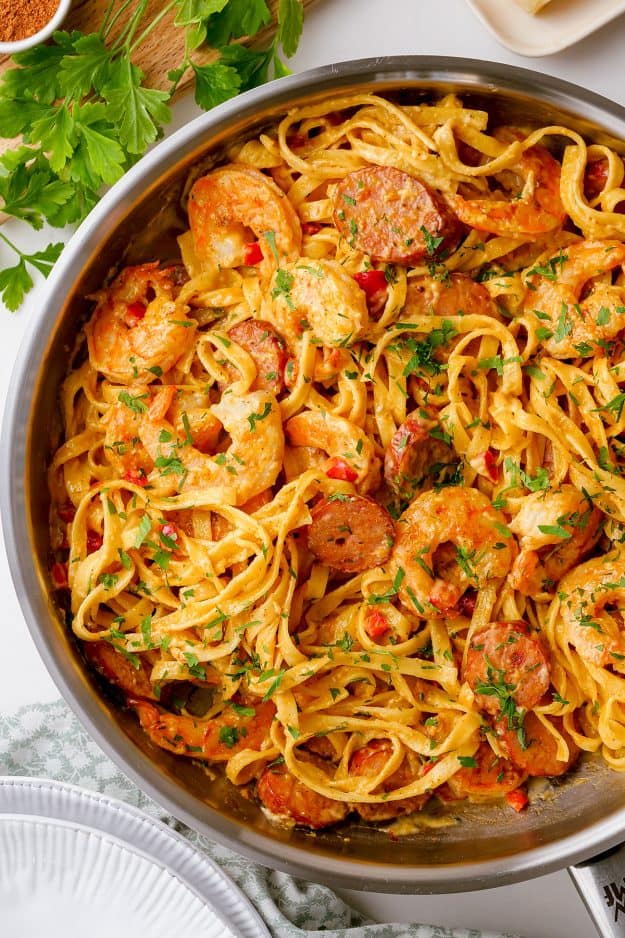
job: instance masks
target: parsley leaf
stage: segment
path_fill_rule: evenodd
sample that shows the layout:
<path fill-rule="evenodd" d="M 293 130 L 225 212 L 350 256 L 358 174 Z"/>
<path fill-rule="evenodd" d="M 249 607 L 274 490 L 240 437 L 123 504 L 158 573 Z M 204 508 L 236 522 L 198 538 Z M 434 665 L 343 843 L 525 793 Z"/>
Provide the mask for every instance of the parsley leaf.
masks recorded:
<path fill-rule="evenodd" d="M 271 20 L 271 14 L 265 0 L 230 0 L 220 11 L 211 16 L 207 29 L 206 37 L 209 44 L 217 48 L 224 46 L 231 40 L 256 34 L 262 27 L 268 25 Z"/>
<path fill-rule="evenodd" d="M 241 90 L 241 78 L 236 69 L 230 66 L 218 62 L 202 66 L 192 65 L 195 76 L 195 100 L 198 105 L 207 110 L 235 96 Z"/>
<path fill-rule="evenodd" d="M 303 7 L 300 0 L 280 0 L 278 11 L 278 28 L 277 39 L 287 57 L 291 57 L 296 52 L 303 28 Z"/>
<path fill-rule="evenodd" d="M 141 86 L 145 74 L 132 63 L 128 56 L 124 56 L 111 67 L 110 81 L 102 90 L 102 95 L 108 104 L 107 119 L 117 124 L 119 140 L 129 154 L 142 154 L 149 144 L 153 143 L 160 134 L 160 125 L 171 121 L 171 112 L 167 104 L 169 97 L 167 92 Z"/>

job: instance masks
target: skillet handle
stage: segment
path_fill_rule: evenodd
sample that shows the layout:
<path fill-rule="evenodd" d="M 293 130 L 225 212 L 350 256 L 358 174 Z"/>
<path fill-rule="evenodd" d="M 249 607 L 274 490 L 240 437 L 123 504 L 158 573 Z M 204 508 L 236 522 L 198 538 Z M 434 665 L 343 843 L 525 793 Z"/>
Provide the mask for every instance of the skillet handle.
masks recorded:
<path fill-rule="evenodd" d="M 625 938 L 625 843 L 568 869 L 570 875 L 596 927 L 601 938 Z"/>

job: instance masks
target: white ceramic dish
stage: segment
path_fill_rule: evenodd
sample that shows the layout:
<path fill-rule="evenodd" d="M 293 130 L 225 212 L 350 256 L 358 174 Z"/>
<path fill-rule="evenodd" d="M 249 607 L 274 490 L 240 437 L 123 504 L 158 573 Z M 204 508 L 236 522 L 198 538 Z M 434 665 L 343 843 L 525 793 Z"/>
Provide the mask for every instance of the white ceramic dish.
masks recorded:
<path fill-rule="evenodd" d="M 529 14 L 513 0 L 466 0 L 478 17 L 504 46 L 521 55 L 538 57 L 555 53 L 575 43 L 621 14 L 625 13 L 625 0 L 553 0 L 536 15 Z"/>
<path fill-rule="evenodd" d="M 59 0 L 58 8 L 50 20 L 37 32 L 23 39 L 14 41 L 0 42 L 0 54 L 5 55 L 10 55 L 24 51 L 38 44 L 43 42 L 51 36 L 54 31 L 59 29 L 62 23 L 69 11 L 71 6 L 71 0 Z"/>
<path fill-rule="evenodd" d="M 169 828 L 137 810 L 107 797 L 55 781 L 9 777 L 0 778 L 0 908 L 2 912 L 2 938 L 82 938 L 87 933 L 93 938 L 137 938 L 138 934 L 158 938 L 269 938 L 269 932 L 247 899 L 217 866 Z"/>

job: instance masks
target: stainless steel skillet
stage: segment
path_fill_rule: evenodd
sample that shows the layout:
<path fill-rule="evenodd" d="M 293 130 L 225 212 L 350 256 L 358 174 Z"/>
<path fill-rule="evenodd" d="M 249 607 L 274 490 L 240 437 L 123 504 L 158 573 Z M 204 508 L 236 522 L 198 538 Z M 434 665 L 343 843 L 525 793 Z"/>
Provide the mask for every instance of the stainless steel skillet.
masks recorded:
<path fill-rule="evenodd" d="M 487 108 L 494 123 L 567 124 L 594 140 L 625 149 L 625 109 L 585 90 L 532 71 L 470 60 L 420 56 L 372 59 L 321 68 L 254 90 L 189 124 L 161 144 L 128 173 L 101 202 L 73 238 L 49 282 L 46 303 L 24 340 L 10 385 L 1 444 L 2 517 L 13 578 L 31 634 L 60 691 L 97 742 L 138 785 L 191 827 L 263 864 L 331 885 L 391 892 L 452 892 L 501 885 L 578 863 L 625 841 L 625 775 L 613 773 L 593 759 L 562 781 L 538 807 L 519 815 L 491 806 L 468 809 L 457 826 L 419 832 L 394 843 L 382 832 L 357 824 L 320 833 L 281 830 L 270 825 L 259 810 L 224 780 L 209 781 L 201 768 L 152 748 L 132 717 L 99 693 L 52 598 L 47 569 L 48 544 L 46 466 L 57 421 L 57 395 L 77 330 L 89 310 L 85 296 L 97 288 L 112 267 L 156 256 L 170 257 L 184 222 L 177 205 L 187 175 L 221 160 L 228 140 L 255 135 L 292 105 L 358 89 L 390 94 L 404 101 L 425 100 L 450 91 L 461 93 L 468 104 Z M 625 934 L 625 854 L 571 871 L 582 888 L 598 887 L 587 901 L 605 935 Z"/>

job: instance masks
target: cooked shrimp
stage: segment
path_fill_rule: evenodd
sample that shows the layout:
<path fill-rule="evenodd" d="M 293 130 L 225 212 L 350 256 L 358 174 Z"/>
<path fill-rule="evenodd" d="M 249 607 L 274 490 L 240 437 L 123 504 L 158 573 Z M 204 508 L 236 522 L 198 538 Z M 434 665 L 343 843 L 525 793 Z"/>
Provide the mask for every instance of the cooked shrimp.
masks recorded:
<path fill-rule="evenodd" d="M 97 305 L 92 317 L 85 328 L 90 360 L 93 367 L 111 380 L 127 384 L 153 382 L 157 376 L 172 369 L 184 354 L 189 351 L 195 340 L 195 321 L 187 317 L 187 308 L 175 302 L 177 287 L 172 268 L 159 269 L 158 261 L 124 269 L 109 287 L 96 294 Z"/>
<path fill-rule="evenodd" d="M 560 165 L 543 146 L 537 145 L 525 150 L 515 165 L 495 177 L 504 191 L 492 193 L 493 197 L 466 199 L 459 195 L 449 196 L 448 201 L 460 220 L 473 228 L 501 236 L 520 234 L 538 236 L 554 230 L 563 224 L 567 214 L 560 197 Z M 509 143 L 515 139 L 522 140 L 523 136 L 519 132 L 503 127 L 496 135 L 501 140 Z"/>
<path fill-rule="evenodd" d="M 430 793 L 425 793 L 414 797 L 379 803 L 353 802 L 352 807 L 366 821 L 376 822 L 384 821 L 421 810 L 430 797 Z M 350 775 L 355 776 L 376 777 L 382 773 L 392 752 L 392 747 L 389 741 L 380 739 L 371 741 L 353 754 L 349 766 Z M 409 766 L 409 755 L 406 755 L 399 768 L 377 786 L 373 793 L 384 795 L 396 789 L 400 789 L 415 781 L 419 774 L 423 774 L 423 766 Z"/>
<path fill-rule="evenodd" d="M 558 758 L 558 743 L 556 739 L 533 712 L 528 712 L 524 717 L 522 727 L 511 727 L 505 717 L 500 718 L 495 725 L 495 730 L 508 757 L 519 769 L 531 776 L 559 776 L 569 770 L 579 757 L 580 751 L 574 740 L 564 728 L 559 717 L 550 717 L 549 721 L 563 738 L 568 748 L 568 756 L 563 759 Z"/>
<path fill-rule="evenodd" d="M 583 241 L 569 246 L 543 266 L 549 275 L 532 274 L 528 281 L 532 287 L 525 298 L 525 311 L 531 315 L 535 310 L 550 319 L 549 328 L 550 334 L 543 342 L 546 351 L 556 359 L 594 356 L 603 342 L 613 339 L 625 329 L 625 286 L 617 286 L 605 281 L 607 273 L 625 265 L 625 245 L 617 241 Z"/>
<path fill-rule="evenodd" d="M 190 388 L 174 386 L 175 393 L 167 413 L 168 417 L 174 426 L 177 436 L 182 437 L 188 442 L 190 437 L 194 447 L 204 453 L 213 453 L 217 446 L 222 427 L 221 423 L 212 411 L 209 396 L 202 388 Z"/>
<path fill-rule="evenodd" d="M 197 256 L 215 267 L 232 268 L 244 265 L 250 260 L 247 254 L 251 240 L 258 240 L 264 260 L 263 264 L 267 272 L 286 261 L 294 261 L 301 253 L 301 226 L 295 210 L 283 191 L 265 174 L 254 168 L 242 165 L 231 164 L 218 169 L 197 180 L 191 189 L 188 206 L 189 219 Z M 274 245 L 278 258 L 273 256 Z"/>
<path fill-rule="evenodd" d="M 574 486 L 565 483 L 557 492 L 536 492 L 525 496 L 522 507 L 509 526 L 511 531 L 518 536 L 521 550 L 514 563 L 508 578 L 511 586 L 525 595 L 533 596 L 544 591 L 552 591 L 562 576 L 583 558 L 595 544 L 600 536 L 602 513 Z"/>
<path fill-rule="evenodd" d="M 138 715 L 142 727 L 154 744 L 173 753 L 196 759 L 214 761 L 228 761 L 232 756 L 245 749 L 260 750 L 269 738 L 270 726 L 275 714 L 275 706 L 272 702 L 259 703 L 251 706 L 248 700 L 244 701 L 235 698 L 231 707 L 227 702 L 223 711 L 216 717 L 206 720 L 166 712 L 154 704 L 143 700 L 129 699 L 130 704 Z"/>
<path fill-rule="evenodd" d="M 530 709 L 537 705 L 550 686 L 550 668 L 548 655 L 538 639 L 530 636 L 528 628 L 523 621 L 494 623 L 473 635 L 468 650 L 464 677 L 476 695 L 476 703 L 479 708 L 491 714 L 498 714 L 511 701 L 520 709 Z"/>
<path fill-rule="evenodd" d="M 490 579 L 505 578 L 516 552 L 515 543 L 506 526 L 504 518 L 492 505 L 489 499 L 477 489 L 461 487 L 449 487 L 437 492 L 431 491 L 420 494 L 402 515 L 397 525 L 397 537 L 389 563 L 389 571 L 399 584 L 399 596 L 406 609 L 434 618 L 443 617 L 453 609 L 467 589 L 482 589 Z"/>
<path fill-rule="evenodd" d="M 105 641 L 81 642 L 82 650 L 88 662 L 104 677 L 119 688 L 126 695 L 134 698 L 138 697 L 156 701 L 156 697 L 150 677 L 151 668 L 144 655 L 137 656 L 137 668 L 129 657 L 118 650 L 110 643 Z"/>
<path fill-rule="evenodd" d="M 202 452 L 214 452 L 222 430 L 222 424 L 212 412 L 208 395 L 200 389 L 189 389 L 167 384 L 156 389 L 138 386 L 133 388 L 134 394 L 120 393 L 117 401 L 112 403 L 103 421 L 106 427 L 105 444 L 109 462 L 116 467 L 122 477 L 141 485 L 147 484 L 149 473 L 154 469 L 155 458 L 142 443 L 143 438 L 152 439 L 155 425 L 159 425 L 171 438 L 182 437 L 185 447 L 191 442 L 194 448 Z M 161 424 L 166 416 L 169 422 L 167 429 Z"/>
<path fill-rule="evenodd" d="M 291 824 L 299 823 L 314 829 L 319 829 L 336 824 L 345 819 L 349 810 L 347 805 L 340 801 L 335 801 L 312 790 L 290 773 L 283 764 L 266 767 L 257 784 L 257 794 L 262 804 L 272 817 Z"/>
<path fill-rule="evenodd" d="M 497 756 L 487 742 L 482 742 L 474 755 L 461 769 L 447 781 L 447 785 L 453 796 L 458 799 L 467 798 L 474 802 L 488 801 L 504 797 L 508 793 L 516 789 L 525 781 L 526 773 L 509 760 Z"/>
<path fill-rule="evenodd" d="M 161 487 L 171 481 L 174 490 L 184 483 L 185 490 L 192 487 L 222 487 L 233 492 L 238 506 L 274 485 L 281 468 L 284 448 L 284 439 L 279 405 L 274 396 L 267 391 L 256 391 L 238 396 L 232 393 L 224 394 L 220 402 L 212 406 L 211 411 L 231 437 L 231 443 L 226 452 L 211 456 L 175 438 L 172 425 L 165 420 L 151 419 L 149 414 L 138 421 L 138 435 L 154 466 L 151 478 L 156 478 Z"/>
<path fill-rule="evenodd" d="M 423 277 L 409 280 L 404 308 L 404 312 L 416 315 L 436 315 L 442 317 L 454 317 L 460 315 L 495 315 L 497 311 L 493 300 L 485 287 L 471 278 L 467 273 L 452 273 L 449 278 L 443 280 L 430 277 Z"/>
<path fill-rule="evenodd" d="M 316 410 L 307 410 L 289 419 L 285 426 L 287 438 L 291 446 L 311 447 L 322 450 L 328 454 L 328 458 L 323 468 L 330 477 L 353 482 L 359 491 L 365 493 L 375 488 L 379 482 L 379 461 L 375 454 L 374 447 L 368 435 L 349 420 L 326 411 Z"/>
<path fill-rule="evenodd" d="M 623 613 L 625 609 L 625 556 L 617 553 L 596 558 L 579 565 L 563 577 L 558 585 L 558 596 L 560 603 L 560 617 L 566 639 L 584 660 L 594 665 L 606 666 L 625 674 L 625 637 L 623 633 Z"/>
<path fill-rule="evenodd" d="M 302 258 L 295 263 L 282 265 L 277 271 L 272 282 L 273 309 L 271 314 L 276 328 L 284 336 L 291 347 L 296 347 L 305 329 L 310 329 L 314 337 L 324 345 L 334 347 L 349 347 L 360 337 L 368 322 L 368 311 L 365 293 L 337 261 L 323 259 L 314 261 Z"/>
<path fill-rule="evenodd" d="M 142 485 L 147 483 L 149 474 L 153 467 L 153 461 L 146 450 L 141 444 L 139 434 L 142 409 L 147 408 L 152 395 L 148 386 L 132 388 L 135 393 L 126 397 L 121 391 L 120 398 L 110 406 L 103 420 L 105 431 L 104 447 L 108 461 L 121 477 Z"/>

